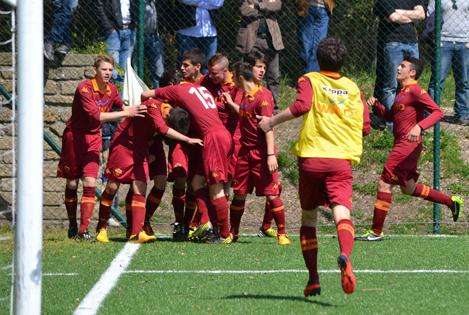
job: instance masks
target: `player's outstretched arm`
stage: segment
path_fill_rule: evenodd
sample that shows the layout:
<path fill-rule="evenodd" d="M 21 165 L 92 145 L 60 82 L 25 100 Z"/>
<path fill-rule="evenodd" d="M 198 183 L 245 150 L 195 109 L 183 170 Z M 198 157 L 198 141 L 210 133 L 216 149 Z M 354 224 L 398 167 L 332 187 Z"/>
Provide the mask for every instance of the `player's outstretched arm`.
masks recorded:
<path fill-rule="evenodd" d="M 259 123 L 259 127 L 265 132 L 272 130 L 275 126 L 280 124 L 286 121 L 296 118 L 291 112 L 289 107 L 281 112 L 276 115 L 271 117 L 261 116 L 255 116 L 260 120 Z"/>
<path fill-rule="evenodd" d="M 203 146 L 203 142 L 201 139 L 193 138 L 188 137 L 171 128 L 169 128 L 165 136 L 166 136 L 171 139 L 183 142 L 185 142 L 192 145 L 198 145 Z"/>
<path fill-rule="evenodd" d="M 142 91 L 141 97 L 141 101 L 144 101 L 150 98 L 154 98 L 155 96 L 155 90 L 148 90 L 143 92 Z"/>
<path fill-rule="evenodd" d="M 129 106 L 125 106 L 123 110 L 122 111 L 110 112 L 106 112 L 100 113 L 100 114 L 99 118 L 101 122 L 115 121 L 128 117 L 144 117 L 146 112 L 147 112 L 147 108 L 145 105 L 139 104 L 140 105 Z"/>

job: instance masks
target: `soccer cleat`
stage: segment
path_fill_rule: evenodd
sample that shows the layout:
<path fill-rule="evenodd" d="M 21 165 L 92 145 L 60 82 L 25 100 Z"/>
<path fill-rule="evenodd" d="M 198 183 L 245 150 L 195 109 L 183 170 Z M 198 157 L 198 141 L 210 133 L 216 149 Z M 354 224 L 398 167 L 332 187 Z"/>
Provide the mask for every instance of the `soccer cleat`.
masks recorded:
<path fill-rule="evenodd" d="M 200 225 L 196 228 L 192 234 L 191 240 L 192 239 L 197 239 L 197 238 L 201 239 L 206 235 L 209 230 L 213 229 L 212 225 L 211 225 L 210 221 Z"/>
<path fill-rule="evenodd" d="M 341 254 L 338 258 L 338 265 L 340 269 L 341 273 L 341 282 L 343 291 L 347 294 L 351 294 L 355 291 L 356 283 L 356 278 L 353 272 L 352 268 L 352 264 L 350 260 L 347 256 Z"/>
<path fill-rule="evenodd" d="M 310 281 L 308 281 L 308 283 L 305 288 L 304 291 L 304 295 L 305 297 L 312 296 L 320 295 L 321 293 L 321 288 L 319 283 L 313 283 Z"/>
<path fill-rule="evenodd" d="M 238 235 L 234 236 L 231 232 L 226 239 L 224 243 L 228 244 L 237 242 L 239 237 Z"/>
<path fill-rule="evenodd" d="M 355 237 L 355 240 L 364 241 L 379 241 L 383 240 L 384 236 L 383 232 L 382 232 L 378 235 L 373 232 L 371 229 L 366 231 L 365 232 L 362 236 L 359 236 Z"/>
<path fill-rule="evenodd" d="M 459 196 L 452 196 L 451 199 L 452 200 L 454 205 L 454 209 L 452 208 L 451 208 L 453 220 L 455 222 L 457 221 L 460 215 L 461 213 L 462 215 L 464 204 L 464 200 Z"/>
<path fill-rule="evenodd" d="M 290 245 L 292 242 L 289 238 L 287 234 L 278 234 L 277 237 L 277 241 L 278 245 Z"/>
<path fill-rule="evenodd" d="M 271 227 L 266 230 L 264 230 L 261 228 L 258 232 L 258 237 L 270 237 L 274 238 L 277 237 L 277 231 L 273 228 Z"/>
<path fill-rule="evenodd" d="M 88 231 L 83 232 L 85 233 L 77 233 L 76 237 L 75 235 L 75 240 L 82 241 L 90 241 L 94 238 L 93 237 Z"/>
<path fill-rule="evenodd" d="M 150 236 L 154 236 L 155 234 L 151 226 L 150 222 L 146 221 L 145 222 L 142 228 L 145 233 Z"/>
<path fill-rule="evenodd" d="M 185 227 L 181 224 L 177 222 L 175 222 L 171 225 L 173 225 L 173 240 L 176 241 L 185 241 L 186 239 L 186 231 Z"/>
<path fill-rule="evenodd" d="M 107 234 L 107 229 L 103 228 L 101 228 L 96 236 L 96 240 L 101 243 L 109 243 L 108 232 Z"/>
<path fill-rule="evenodd" d="M 193 227 L 189 227 L 187 237 L 188 240 L 192 240 L 193 238 L 193 234 L 196 228 Z"/>
<path fill-rule="evenodd" d="M 134 234 L 130 236 L 129 241 L 129 242 L 136 243 L 147 243 L 152 242 L 156 240 L 156 237 L 153 235 L 149 235 L 144 231 L 143 230 L 137 235 Z"/>
<path fill-rule="evenodd" d="M 78 232 L 78 228 L 75 226 L 73 227 L 69 227 L 68 230 L 68 237 L 69 239 L 73 239 L 77 236 Z"/>
<path fill-rule="evenodd" d="M 206 244 L 230 244 L 234 241 L 233 240 L 230 236 L 231 236 L 231 233 L 228 237 L 224 238 L 220 237 L 216 231 L 212 229 L 209 229 L 206 233 L 204 240 Z"/>

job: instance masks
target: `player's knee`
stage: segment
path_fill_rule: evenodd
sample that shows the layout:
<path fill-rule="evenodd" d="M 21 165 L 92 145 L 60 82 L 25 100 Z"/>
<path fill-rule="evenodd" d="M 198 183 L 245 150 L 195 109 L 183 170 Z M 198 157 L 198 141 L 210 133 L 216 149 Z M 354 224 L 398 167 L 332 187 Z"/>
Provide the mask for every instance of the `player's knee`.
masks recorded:
<path fill-rule="evenodd" d="M 174 181 L 174 188 L 179 189 L 185 189 L 186 185 L 187 179 L 186 177 L 176 177 Z"/>
<path fill-rule="evenodd" d="M 317 223 L 317 209 L 312 209 L 314 210 L 302 210 L 301 223 L 302 226 L 311 227 L 316 227 Z"/>
<path fill-rule="evenodd" d="M 378 183 L 378 191 L 383 192 L 391 193 L 392 186 L 389 184 L 385 182 L 381 179 L 380 179 Z"/>
<path fill-rule="evenodd" d="M 84 178 L 83 179 L 83 186 L 88 187 L 96 187 L 96 178 L 90 177 L 86 177 Z"/>
<path fill-rule="evenodd" d="M 400 185 L 401 192 L 404 194 L 408 195 L 412 195 L 413 191 L 414 193 L 415 187 L 413 186 L 408 185 L 404 186 L 405 185 L 401 186 Z"/>
<path fill-rule="evenodd" d="M 117 191 L 119 187 L 119 184 L 115 182 L 109 181 L 108 181 L 106 185 L 105 191 L 109 194 L 115 194 Z"/>
<path fill-rule="evenodd" d="M 77 190 L 78 186 L 78 180 L 74 179 L 72 180 L 67 180 L 66 185 L 67 188 L 71 190 Z"/>

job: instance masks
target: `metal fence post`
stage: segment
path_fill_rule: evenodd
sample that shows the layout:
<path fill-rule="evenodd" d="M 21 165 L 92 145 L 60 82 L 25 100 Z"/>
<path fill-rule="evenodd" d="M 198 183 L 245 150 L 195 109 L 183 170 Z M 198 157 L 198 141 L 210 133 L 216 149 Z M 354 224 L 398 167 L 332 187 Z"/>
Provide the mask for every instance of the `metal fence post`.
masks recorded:
<path fill-rule="evenodd" d="M 435 80 L 434 97 L 435 102 L 440 105 L 441 101 L 440 73 L 441 63 L 441 46 L 440 48 L 441 40 L 441 0 L 435 0 L 435 34 L 434 53 L 435 71 L 434 76 Z M 441 147 L 440 138 L 440 123 L 437 123 L 434 127 L 433 159 L 434 166 L 433 181 L 434 188 L 438 190 L 440 189 L 440 151 Z M 441 207 L 439 203 L 433 203 L 433 234 L 440 234 Z"/>

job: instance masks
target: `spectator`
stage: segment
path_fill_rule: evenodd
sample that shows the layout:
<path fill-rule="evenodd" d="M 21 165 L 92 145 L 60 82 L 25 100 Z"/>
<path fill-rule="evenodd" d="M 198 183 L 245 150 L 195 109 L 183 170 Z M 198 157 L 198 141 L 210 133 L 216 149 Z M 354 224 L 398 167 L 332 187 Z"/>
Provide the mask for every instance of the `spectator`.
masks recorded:
<path fill-rule="evenodd" d="M 440 82 L 440 92 L 443 88 L 445 80 L 448 75 L 451 65 L 455 82 L 455 99 L 454 112 L 457 122 L 463 125 L 469 125 L 469 26 L 469 1 L 442 0 L 441 6 L 443 22 L 441 36 L 441 47 Z M 435 92 L 435 77 L 436 65 L 432 62 L 432 75 L 429 90 L 430 95 L 433 97 Z M 429 16 L 435 9 L 435 1 L 431 0 L 429 4 L 428 10 Z"/>
<path fill-rule="evenodd" d="M 280 79 L 279 56 L 279 51 L 284 49 L 281 32 L 277 20 L 276 14 L 280 11 L 282 4 L 281 0 L 243 0 L 240 7 L 241 17 L 241 26 L 238 32 L 236 47 L 238 51 L 244 55 L 249 54 L 252 50 L 257 50 L 266 56 L 268 62 L 267 69 L 267 86 L 274 96 L 275 104 L 278 104 Z"/>
<path fill-rule="evenodd" d="M 178 0 L 179 4 L 176 9 L 177 17 L 176 21 L 181 22 L 186 28 L 179 29 L 176 35 L 176 39 L 179 53 L 178 57 L 178 61 L 181 62 L 183 53 L 194 48 L 200 48 L 205 55 L 206 60 L 208 60 L 216 53 L 217 49 L 216 11 L 223 6 L 225 0 Z"/>
<path fill-rule="evenodd" d="M 136 35 L 136 29 L 138 18 L 138 0 L 96 0 L 97 14 L 103 29 L 103 33 L 105 37 L 106 51 L 118 64 L 121 68 L 125 68 L 126 64 L 127 58 L 131 56 L 134 46 Z M 112 77 L 116 78 L 117 74 L 114 72 Z"/>
<path fill-rule="evenodd" d="M 47 60 L 54 62 L 55 60 L 55 53 L 65 56 L 70 51 L 72 42 L 71 39 L 70 28 L 73 16 L 74 13 L 78 5 L 78 0 L 53 0 L 54 11 L 51 31 L 44 45 L 44 55 Z"/>
<path fill-rule="evenodd" d="M 376 0 L 373 9 L 374 13 L 379 19 L 377 52 L 376 81 L 374 94 L 378 99 L 386 108 L 390 109 L 393 103 L 397 88 L 396 74 L 398 65 L 402 62 L 405 54 L 417 58 L 419 56 L 416 32 L 414 23 L 425 18 L 424 4 L 424 0 Z"/>
<path fill-rule="evenodd" d="M 150 73 L 151 87 L 158 88 L 164 72 L 164 44 L 159 35 L 158 20 L 158 12 L 161 12 L 160 6 L 156 6 L 162 1 L 150 0 L 146 0 L 145 7 L 145 28 L 144 26 L 145 33 L 144 44 L 145 56 L 147 57 Z"/>
<path fill-rule="evenodd" d="M 300 16 L 299 31 L 298 35 L 301 47 L 302 48 L 300 54 L 306 65 L 304 72 L 319 71 L 319 67 L 316 55 L 317 47 L 318 43 L 323 39 L 327 37 L 329 21 L 329 14 L 331 14 L 335 6 L 335 0 L 298 0 L 298 15 Z"/>

